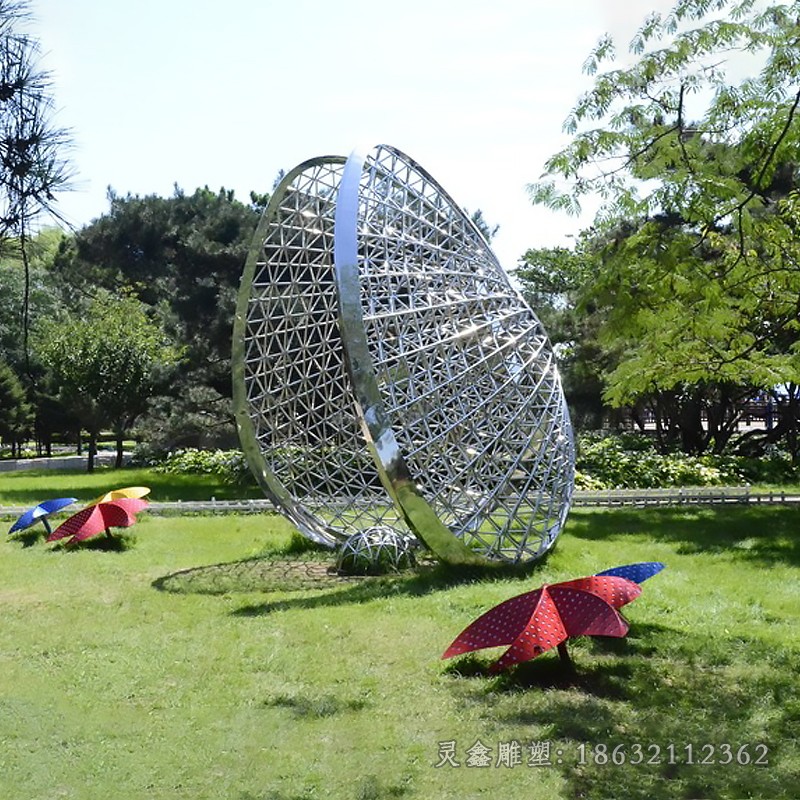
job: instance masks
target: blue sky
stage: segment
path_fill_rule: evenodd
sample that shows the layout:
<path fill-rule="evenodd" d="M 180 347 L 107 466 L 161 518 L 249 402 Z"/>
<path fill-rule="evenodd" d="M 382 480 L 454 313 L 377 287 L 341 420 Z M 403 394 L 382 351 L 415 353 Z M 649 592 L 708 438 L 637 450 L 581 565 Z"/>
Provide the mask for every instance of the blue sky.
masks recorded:
<path fill-rule="evenodd" d="M 35 18 L 32 28 L 42 47 L 45 65 L 53 74 L 58 124 L 73 131 L 76 189 L 61 198 L 60 209 L 78 228 L 107 211 L 107 186 L 121 193 L 170 195 L 176 183 L 187 192 L 204 185 L 233 189 L 245 201 L 250 190 L 269 191 L 278 172 L 318 155 L 348 154 L 355 146 L 383 142 L 398 147 L 424 166 L 463 207 L 483 210 L 488 221 L 501 226 L 493 248 L 506 268 L 512 268 L 527 247 L 569 245 L 568 236 L 589 223 L 530 206 L 524 186 L 540 176 L 545 159 L 567 141 L 560 128 L 576 98 L 591 85 L 580 69 L 591 48 L 605 30 L 627 39 L 647 12 L 666 3 L 628 0 L 405 0 L 401 3 L 378 0 L 147 0 L 31 0 Z"/>

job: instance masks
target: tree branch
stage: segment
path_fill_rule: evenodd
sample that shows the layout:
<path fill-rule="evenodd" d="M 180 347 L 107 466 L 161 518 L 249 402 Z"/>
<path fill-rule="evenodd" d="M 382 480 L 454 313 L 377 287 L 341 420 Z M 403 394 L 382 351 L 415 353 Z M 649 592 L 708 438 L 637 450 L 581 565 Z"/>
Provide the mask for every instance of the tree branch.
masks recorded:
<path fill-rule="evenodd" d="M 757 190 L 763 180 L 768 168 L 775 156 L 780 145 L 786 137 L 790 129 L 800 103 L 800 89 L 795 96 L 786 121 L 780 134 L 774 141 L 757 177 L 753 183 L 753 188 L 748 193 L 746 197 L 738 203 L 720 214 L 714 219 L 714 224 L 728 216 L 744 209 L 751 200 L 758 194 Z"/>

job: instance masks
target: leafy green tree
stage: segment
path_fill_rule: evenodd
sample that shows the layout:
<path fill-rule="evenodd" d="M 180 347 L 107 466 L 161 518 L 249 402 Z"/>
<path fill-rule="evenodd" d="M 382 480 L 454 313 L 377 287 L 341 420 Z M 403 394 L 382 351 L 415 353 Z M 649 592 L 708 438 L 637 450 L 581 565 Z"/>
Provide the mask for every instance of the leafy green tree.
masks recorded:
<path fill-rule="evenodd" d="M 16 457 L 19 453 L 23 441 L 31 433 L 34 420 L 33 410 L 27 400 L 25 390 L 15 372 L 5 363 L 0 360 L 0 437 L 11 446 L 12 457 Z"/>
<path fill-rule="evenodd" d="M 543 324 L 554 346 L 573 422 L 579 428 L 590 430 L 600 429 L 607 420 L 607 409 L 603 401 L 603 376 L 612 362 L 613 355 L 598 341 L 598 329 L 603 318 L 601 309 L 587 297 L 582 297 L 581 290 L 592 273 L 593 263 L 591 252 L 579 242 L 574 251 L 563 248 L 549 248 L 531 249 L 525 253 L 515 273 L 522 286 L 526 298 Z"/>
<path fill-rule="evenodd" d="M 79 427 L 57 398 L 57 390 L 51 386 L 35 353 L 27 351 L 24 331 L 26 308 L 32 320 L 42 320 L 58 316 L 65 305 L 65 295 L 69 295 L 69 289 L 60 285 L 50 269 L 54 256 L 64 235 L 59 228 L 47 228 L 38 232 L 27 243 L 28 260 L 27 291 L 24 265 L 18 248 L 12 248 L 11 253 L 0 259 L 0 361 L 5 361 L 20 378 L 35 413 L 34 429 L 38 451 L 51 455 L 53 436 Z"/>
<path fill-rule="evenodd" d="M 207 386 L 187 384 L 184 391 L 168 395 L 158 394 L 149 401 L 147 410 L 134 427 L 132 433 L 142 444 L 137 450 L 137 454 L 146 457 L 158 457 L 166 453 L 185 448 L 215 449 L 221 443 L 228 446 L 232 440 L 228 418 L 228 402 Z"/>
<path fill-rule="evenodd" d="M 680 0 L 669 14 L 649 14 L 630 44 L 637 61 L 630 66 L 613 69 L 614 41 L 605 36 L 586 62 L 586 71 L 596 75 L 594 87 L 577 102 L 565 124 L 572 141 L 547 161 L 544 179 L 530 187 L 533 201 L 575 213 L 586 196 L 600 198 L 594 229 L 598 269 L 583 290 L 606 310 L 600 337 L 625 351 L 606 377 L 605 400 L 619 407 L 655 398 L 673 403 L 684 450 L 723 449 L 731 435 L 744 397 L 800 382 L 800 348 L 797 323 L 800 292 L 800 195 L 798 191 L 800 76 L 800 2 L 765 5 L 748 0 Z M 782 421 L 784 433 L 797 432 L 797 418 Z"/>
<path fill-rule="evenodd" d="M 26 306 L 32 319 L 52 317 L 63 307 L 61 288 L 49 268 L 64 236 L 63 232 L 55 228 L 48 228 L 38 232 L 27 244 L 28 258 L 27 303 L 26 298 L 26 280 L 24 267 L 18 248 L 12 245 L 10 253 L 0 258 L 0 358 L 6 361 L 20 376 L 30 371 L 24 348 L 24 315 Z"/>
<path fill-rule="evenodd" d="M 70 142 L 70 134 L 53 123 L 52 81 L 48 73 L 39 68 L 39 44 L 24 30 L 30 15 L 30 3 L 25 0 L 0 0 L 0 243 L 7 247 L 12 243 L 20 256 L 23 266 L 22 340 L 21 345 L 27 367 L 31 281 L 28 246 L 35 222 L 44 214 L 59 219 L 54 203 L 58 192 L 68 187 L 71 179 L 71 167 L 66 155 Z"/>
<path fill-rule="evenodd" d="M 153 309 L 170 337 L 184 354 L 171 385 L 170 397 L 194 398 L 199 405 L 189 410 L 184 402 L 160 404 L 216 420 L 215 427 L 227 429 L 230 441 L 236 441 L 230 402 L 230 356 L 233 318 L 240 278 L 265 195 L 255 196 L 251 206 L 237 201 L 231 191 L 211 192 L 207 187 L 187 195 L 178 188 L 170 198 L 110 195 L 110 211 L 76 234 L 73 240 L 63 246 L 55 265 L 63 281 L 90 292 L 98 285 L 112 291 L 119 285 L 131 286 L 140 300 Z M 183 421 L 176 421 L 176 427 L 183 428 Z"/>
<path fill-rule="evenodd" d="M 49 457 L 53 455 L 53 445 L 55 441 L 68 442 L 74 441 L 77 445 L 77 453 L 81 455 L 81 421 L 76 417 L 69 398 L 61 394 L 52 374 L 47 373 L 37 364 L 38 375 L 34 388 L 29 391 L 30 401 L 34 409 L 35 419 L 34 425 L 37 453 Z M 32 356 L 36 357 L 35 351 Z"/>
<path fill-rule="evenodd" d="M 89 436 L 89 471 L 93 470 L 99 432 L 109 427 L 114 432 L 117 442 L 117 465 L 121 466 L 123 453 L 123 437 L 144 410 L 158 380 L 159 372 L 175 361 L 177 353 L 168 342 L 159 326 L 150 319 L 143 304 L 130 295 L 115 296 L 101 291 L 90 303 L 84 313 L 61 319 L 41 322 L 36 350 L 59 386 L 62 399 L 72 409 Z"/>

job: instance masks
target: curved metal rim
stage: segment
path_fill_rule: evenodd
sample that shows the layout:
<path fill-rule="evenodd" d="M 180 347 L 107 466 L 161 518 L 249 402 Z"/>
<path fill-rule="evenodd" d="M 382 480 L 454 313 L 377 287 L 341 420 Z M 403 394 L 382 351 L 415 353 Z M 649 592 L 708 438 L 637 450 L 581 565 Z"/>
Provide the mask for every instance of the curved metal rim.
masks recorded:
<path fill-rule="evenodd" d="M 556 520 L 540 537 L 540 547 L 536 553 L 525 558 L 495 558 L 470 546 L 443 521 L 434 507 L 421 493 L 403 453 L 383 399 L 372 357 L 363 308 L 359 253 L 359 218 L 365 167 L 369 165 L 369 153 L 387 151 L 405 161 L 435 186 L 444 198 L 457 208 L 451 197 L 426 170 L 398 149 L 387 145 L 379 145 L 371 150 L 357 149 L 349 156 L 323 156 L 304 161 L 289 172 L 275 189 L 256 229 L 242 275 L 233 327 L 232 357 L 233 405 L 241 445 L 251 470 L 268 498 L 311 540 L 332 548 L 342 544 L 341 532 L 301 504 L 273 470 L 257 439 L 257 429 L 248 395 L 246 354 L 248 350 L 246 338 L 253 283 L 263 256 L 265 241 L 283 200 L 298 176 L 316 167 L 336 165 L 342 168 L 334 203 L 333 267 L 338 305 L 337 314 L 345 367 L 354 399 L 354 413 L 381 481 L 409 528 L 442 560 L 450 563 L 492 566 L 535 562 L 552 549 L 568 515 L 573 488 L 572 481 L 559 500 L 561 506 Z M 574 444 L 572 426 L 567 424 L 564 431 L 569 439 L 569 469 L 574 472 Z M 564 415 L 568 424 L 569 416 L 560 376 L 555 372 Z M 529 309 L 521 293 L 506 277 L 509 289 Z M 465 218 L 480 239 L 486 241 L 474 222 Z"/>
<path fill-rule="evenodd" d="M 271 220 L 286 192 L 297 176 L 311 168 L 327 164 L 346 164 L 346 158 L 341 156 L 323 156 L 307 160 L 291 170 L 277 186 L 259 222 L 248 254 L 239 289 L 233 327 L 232 356 L 232 378 L 233 408 L 241 445 L 248 464 L 257 481 L 267 497 L 281 509 L 306 537 L 318 543 L 332 548 L 338 546 L 340 539 L 320 520 L 295 500 L 291 493 L 269 466 L 259 446 L 248 403 L 245 376 L 247 313 L 258 261 Z"/>
<path fill-rule="evenodd" d="M 411 475 L 394 434 L 381 397 L 368 345 L 361 301 L 361 285 L 359 272 L 358 239 L 359 191 L 366 157 L 362 150 L 356 149 L 347 160 L 340 183 L 335 212 L 334 261 L 339 300 L 340 328 L 344 345 L 345 360 L 357 400 L 356 411 L 383 483 L 411 529 L 438 557 L 452 563 L 491 564 L 489 560 L 465 545 L 442 521 L 419 491 Z"/>

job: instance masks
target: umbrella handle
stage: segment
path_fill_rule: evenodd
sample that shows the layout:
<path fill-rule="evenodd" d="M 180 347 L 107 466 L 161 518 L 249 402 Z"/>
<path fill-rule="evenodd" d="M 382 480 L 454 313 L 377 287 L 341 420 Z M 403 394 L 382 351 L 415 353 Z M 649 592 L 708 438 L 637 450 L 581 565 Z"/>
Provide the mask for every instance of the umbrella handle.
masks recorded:
<path fill-rule="evenodd" d="M 564 666 L 571 668 L 575 666 L 568 651 L 566 641 L 563 641 L 557 645 L 558 653 Z"/>
<path fill-rule="evenodd" d="M 52 530 L 50 525 L 46 517 L 44 517 L 41 519 L 45 529 L 48 536 L 52 533 Z"/>

